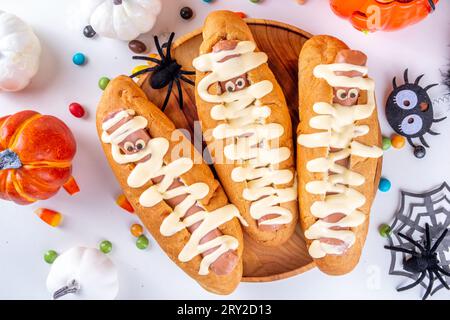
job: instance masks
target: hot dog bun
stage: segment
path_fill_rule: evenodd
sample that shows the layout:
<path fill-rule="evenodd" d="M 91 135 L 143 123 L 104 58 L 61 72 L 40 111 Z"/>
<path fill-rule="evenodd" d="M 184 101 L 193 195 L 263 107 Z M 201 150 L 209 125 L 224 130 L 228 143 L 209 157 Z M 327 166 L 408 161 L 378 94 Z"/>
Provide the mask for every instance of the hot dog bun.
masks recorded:
<path fill-rule="evenodd" d="M 325 130 L 313 128 L 314 122 L 310 120 L 319 115 L 312 107 L 319 102 L 325 102 L 332 105 L 334 97 L 333 89 L 324 78 L 319 78 L 314 75 L 316 66 L 332 64 L 343 59 L 351 59 L 345 63 L 365 64 L 365 55 L 360 52 L 352 51 L 341 41 L 329 36 L 315 36 L 305 43 L 300 54 L 299 63 L 299 111 L 300 121 L 297 132 L 299 138 L 297 146 L 297 162 L 300 217 L 302 229 L 311 235 L 311 227 L 319 220 L 317 216 L 312 214 L 312 206 L 325 200 L 325 194 L 312 194 L 307 189 L 311 190 L 311 182 L 328 180 L 327 176 L 330 177 L 330 171 L 320 172 L 309 167 L 312 171 L 308 170 L 307 165 L 311 160 L 329 157 L 334 150 L 327 147 L 309 147 L 304 145 L 309 142 L 301 139 L 310 134 L 319 133 Z M 331 275 L 340 275 L 350 272 L 358 263 L 368 230 L 370 209 L 376 192 L 380 176 L 382 161 L 379 148 L 371 148 L 371 157 L 363 157 L 351 153 L 348 165 L 348 169 L 359 174 L 365 179 L 361 185 L 352 186 L 352 188 L 364 196 L 366 201 L 363 205 L 356 208 L 366 217 L 363 223 L 349 229 L 355 234 L 355 242 L 342 254 L 327 254 L 323 257 L 313 259 L 320 270 Z M 367 126 L 369 130 L 367 134 L 356 137 L 352 140 L 367 146 L 381 146 L 381 135 L 375 102 L 373 102 L 374 106 L 373 112 L 368 117 L 353 122 L 357 126 Z M 366 90 L 361 90 L 357 103 L 361 105 L 368 103 L 368 95 L 371 93 Z M 311 254 L 311 246 L 313 239 L 306 240 Z M 354 71 L 352 75 L 348 70 L 346 75 L 358 76 Z M 312 254 L 320 255 L 316 252 Z"/>
<path fill-rule="evenodd" d="M 96 121 L 99 138 L 105 134 L 103 124 L 112 115 L 123 109 L 135 111 L 136 116 L 144 117 L 147 121 L 146 129 L 152 140 L 156 138 L 164 138 L 169 141 L 169 148 L 163 160 L 166 165 L 178 158 L 185 157 L 193 160 L 193 165 L 191 169 L 180 176 L 182 182 L 187 186 L 191 186 L 196 183 L 206 184 L 209 189 L 208 194 L 198 201 L 208 214 L 214 210 L 226 206 L 228 202 L 226 195 L 209 168 L 187 138 L 180 132 L 161 110 L 148 100 L 144 93 L 129 77 L 120 76 L 110 82 L 105 90 L 97 109 Z M 224 275 L 218 275 L 211 271 L 206 275 L 199 275 L 200 264 L 203 258 L 199 255 L 186 262 L 181 262 L 178 256 L 192 235 L 187 228 L 183 228 L 169 237 L 161 234 L 163 220 L 174 211 L 165 199 L 150 207 L 141 205 L 140 195 L 155 183 L 149 181 L 141 187 L 133 188 L 129 186 L 128 179 L 136 165 L 134 163 L 120 164 L 113 157 L 111 144 L 104 142 L 101 137 L 103 150 L 112 169 L 127 198 L 135 210 L 135 212 L 166 254 L 184 271 L 208 291 L 219 294 L 229 294 L 235 289 L 241 280 L 243 267 L 242 265 L 243 235 L 238 219 L 232 218 L 218 227 L 222 234 L 231 236 L 238 241 L 238 246 L 235 251 L 238 257 L 238 261 L 231 273 Z"/>
<path fill-rule="evenodd" d="M 221 182 L 231 202 L 236 205 L 249 224 L 244 230 L 254 239 L 263 245 L 274 246 L 279 245 L 289 239 L 293 232 L 298 219 L 296 199 L 294 158 L 291 121 L 287 105 L 282 91 L 267 63 L 267 57 L 262 56 L 254 43 L 254 39 L 248 26 L 238 15 L 229 11 L 217 11 L 210 14 L 205 21 L 203 31 L 203 41 L 200 48 L 200 56 L 194 60 L 194 66 L 197 70 L 196 79 L 196 100 L 198 113 L 204 136 L 211 154 L 215 161 L 215 168 Z M 228 157 L 224 151 L 225 147 L 246 139 L 237 134 L 232 138 L 226 139 L 214 137 L 215 129 L 223 125 L 229 125 L 229 119 L 218 119 L 226 113 L 221 111 L 214 117 L 211 112 L 218 103 L 205 100 L 201 93 L 204 79 L 216 71 L 204 69 L 208 54 L 212 53 L 229 51 L 230 56 L 217 62 L 222 63 L 231 63 L 242 56 L 231 53 L 244 43 L 248 46 L 241 49 L 263 59 L 256 67 L 250 68 L 239 78 L 238 74 L 229 75 L 235 83 L 227 84 L 228 79 L 222 77 L 220 85 L 214 84 L 208 86 L 207 91 L 213 99 L 221 99 L 227 95 L 231 95 L 230 90 L 242 92 L 250 86 L 264 82 L 274 87 L 258 99 L 261 104 L 256 106 L 256 110 L 262 110 L 261 106 L 268 108 L 270 115 L 263 119 L 265 125 L 271 125 L 281 129 L 282 133 L 273 140 L 265 140 L 271 149 L 278 147 L 289 155 L 273 165 L 270 170 L 280 170 L 289 177 L 281 184 L 268 184 L 267 188 L 273 186 L 275 190 L 283 190 L 289 193 L 285 200 L 275 205 L 280 207 L 285 212 L 286 222 L 278 224 L 261 224 L 265 219 L 269 220 L 272 208 L 264 208 L 260 210 L 255 210 L 256 214 L 268 214 L 259 218 L 252 217 L 251 206 L 268 195 L 248 200 L 252 197 L 245 197 L 246 189 L 251 188 L 251 179 L 231 178 L 241 167 L 248 168 L 249 164 L 248 158 L 240 155 L 237 146 L 234 150 L 243 161 L 243 165 L 237 160 Z M 234 126 L 245 134 L 246 124 Z M 247 121 L 249 116 L 242 116 L 238 121 Z M 263 128 L 260 134 L 267 134 L 270 129 Z M 224 101 L 219 107 L 227 108 Z M 244 111 L 248 110 L 249 106 L 243 105 Z M 257 178 L 268 178 L 264 174 Z M 238 68 L 237 72 L 244 69 Z"/>

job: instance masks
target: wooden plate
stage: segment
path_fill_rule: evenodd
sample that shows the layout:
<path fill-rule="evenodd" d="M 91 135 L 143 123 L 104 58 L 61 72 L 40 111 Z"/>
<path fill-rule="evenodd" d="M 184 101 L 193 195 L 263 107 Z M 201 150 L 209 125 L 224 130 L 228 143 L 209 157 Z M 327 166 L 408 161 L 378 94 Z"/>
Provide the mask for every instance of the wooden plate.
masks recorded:
<path fill-rule="evenodd" d="M 273 21 L 254 19 L 246 19 L 260 50 L 268 54 L 270 66 L 283 90 L 290 110 L 294 131 L 298 123 L 298 76 L 298 57 L 304 42 L 312 36 L 308 33 L 293 26 Z M 309 256 L 303 235 L 298 225 L 295 233 L 288 242 L 279 247 L 272 248 L 262 247 L 245 235 L 244 254 L 244 273 L 243 282 L 265 282 L 288 278 L 314 268 L 315 264 Z M 175 86 L 165 112 L 178 128 L 185 128 L 189 133 L 192 140 L 194 136 L 201 137 L 200 128 L 193 125 L 197 118 L 194 87 L 183 82 L 184 111 L 179 110 L 178 95 Z M 201 28 L 177 39 L 174 43 L 172 49 L 172 56 L 182 65 L 184 70 L 193 70 L 192 60 L 197 56 L 202 39 Z M 167 93 L 166 89 L 156 91 L 149 86 L 146 75 L 140 78 L 139 83 L 151 101 L 161 107 Z"/>

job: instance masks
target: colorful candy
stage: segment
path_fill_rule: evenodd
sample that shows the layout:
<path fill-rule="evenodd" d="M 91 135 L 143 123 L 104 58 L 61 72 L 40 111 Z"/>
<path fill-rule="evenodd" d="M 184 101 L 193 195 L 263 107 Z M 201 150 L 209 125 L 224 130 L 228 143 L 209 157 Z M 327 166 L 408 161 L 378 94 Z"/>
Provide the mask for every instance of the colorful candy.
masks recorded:
<path fill-rule="evenodd" d="M 214 0 L 204 0 L 202 1 L 206 3 L 210 3 Z"/>
<path fill-rule="evenodd" d="M 55 261 L 58 256 L 58 253 L 56 251 L 52 250 L 48 250 L 44 255 L 44 259 L 46 263 L 51 264 Z"/>
<path fill-rule="evenodd" d="M 134 213 L 134 209 L 129 202 L 124 194 L 122 194 L 118 196 L 116 200 L 116 204 L 117 204 L 123 209 L 131 213 Z"/>
<path fill-rule="evenodd" d="M 109 83 L 110 81 L 110 79 L 106 77 L 101 77 L 98 82 L 98 85 L 100 89 L 105 90 L 105 89 Z"/>
<path fill-rule="evenodd" d="M 85 64 L 86 60 L 86 58 L 84 54 L 79 52 L 74 54 L 72 60 L 75 65 L 80 65 L 78 66 Z"/>
<path fill-rule="evenodd" d="M 390 190 L 391 186 L 391 182 L 387 179 L 385 178 L 381 178 L 380 180 L 378 189 L 382 192 L 386 192 Z"/>
<path fill-rule="evenodd" d="M 129 49 L 133 52 L 138 54 L 143 53 L 146 51 L 147 51 L 147 49 L 146 45 L 142 42 L 138 40 L 133 40 L 128 43 L 128 45 Z"/>
<path fill-rule="evenodd" d="M 391 143 L 394 148 L 399 149 L 403 148 L 405 144 L 405 138 L 403 136 L 397 135 L 393 135 L 391 139 Z"/>
<path fill-rule="evenodd" d="M 82 118 L 85 114 L 85 110 L 84 109 L 79 103 L 74 102 L 69 105 L 69 110 L 71 113 L 73 115 L 78 118 Z"/>
<path fill-rule="evenodd" d="M 243 19 L 247 17 L 247 15 L 243 12 L 235 12 L 239 17 Z"/>
<path fill-rule="evenodd" d="M 50 209 L 44 208 L 39 208 L 35 210 L 35 214 L 42 220 L 49 225 L 53 227 L 56 227 L 60 225 L 62 221 L 63 217 L 60 213 Z"/>
<path fill-rule="evenodd" d="M 382 148 L 385 152 L 387 150 L 392 146 L 391 139 L 387 137 L 383 137 L 382 140 Z"/>
<path fill-rule="evenodd" d="M 96 34 L 95 30 L 93 29 L 91 25 L 86 25 L 88 26 L 84 27 L 83 32 L 84 36 L 88 38 L 91 38 L 95 36 Z"/>
<path fill-rule="evenodd" d="M 382 237 L 388 237 L 388 235 L 390 235 L 392 231 L 390 226 L 386 224 L 382 224 L 379 228 L 379 232 Z"/>
<path fill-rule="evenodd" d="M 112 243 L 110 241 L 106 240 L 105 240 L 101 242 L 99 246 L 100 251 L 106 254 L 110 253 L 112 249 Z"/>
<path fill-rule="evenodd" d="M 148 238 L 144 235 L 141 235 L 137 238 L 136 243 L 136 247 L 139 249 L 143 250 L 147 248 L 149 244 L 149 242 Z"/>
<path fill-rule="evenodd" d="M 149 68 L 149 66 L 147 65 L 139 65 L 135 67 L 134 67 L 131 74 L 134 74 L 144 69 Z"/>
<path fill-rule="evenodd" d="M 154 53 L 150 53 L 152 54 L 149 54 L 149 57 L 156 59 L 160 58 L 159 57 L 158 54 Z M 155 66 L 155 63 L 153 61 L 149 61 L 146 63 L 150 66 Z"/>
<path fill-rule="evenodd" d="M 133 236 L 138 237 L 142 235 L 144 231 L 142 225 L 138 224 L 134 224 L 130 227 L 130 231 Z"/>
<path fill-rule="evenodd" d="M 192 18 L 193 16 L 193 10 L 189 7 L 183 7 L 180 11 L 180 15 L 183 19 L 188 20 Z"/>
<path fill-rule="evenodd" d="M 414 153 L 415 157 L 419 159 L 424 158 L 425 154 L 426 156 L 426 151 L 425 147 L 421 145 L 416 145 L 414 149 Z"/>
<path fill-rule="evenodd" d="M 67 182 L 63 185 L 63 187 L 69 195 L 73 195 L 79 192 L 80 190 L 80 189 L 76 181 L 72 175 Z"/>
<path fill-rule="evenodd" d="M 259 0 L 250 0 L 250 2 L 254 3 L 258 3 L 261 1 Z"/>

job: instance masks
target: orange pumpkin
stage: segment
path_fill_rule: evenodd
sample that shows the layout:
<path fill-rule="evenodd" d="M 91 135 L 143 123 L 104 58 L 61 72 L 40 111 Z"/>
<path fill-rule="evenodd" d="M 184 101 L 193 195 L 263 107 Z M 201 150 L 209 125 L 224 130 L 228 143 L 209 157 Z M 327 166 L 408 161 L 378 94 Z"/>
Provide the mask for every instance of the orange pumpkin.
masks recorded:
<path fill-rule="evenodd" d="M 58 118 L 47 115 L 42 115 L 34 111 L 23 111 L 0 119 L 0 198 L 22 204 L 28 204 L 39 200 L 48 199 L 56 193 L 71 176 L 72 166 L 71 162 L 76 152 L 76 143 L 73 135 L 69 128 Z"/>
<path fill-rule="evenodd" d="M 350 21 L 355 28 L 359 30 L 365 30 L 373 32 L 379 30 L 390 31 L 394 31 L 416 23 L 427 17 L 429 13 L 433 11 L 439 0 L 330 0 L 331 7 L 336 14 Z"/>

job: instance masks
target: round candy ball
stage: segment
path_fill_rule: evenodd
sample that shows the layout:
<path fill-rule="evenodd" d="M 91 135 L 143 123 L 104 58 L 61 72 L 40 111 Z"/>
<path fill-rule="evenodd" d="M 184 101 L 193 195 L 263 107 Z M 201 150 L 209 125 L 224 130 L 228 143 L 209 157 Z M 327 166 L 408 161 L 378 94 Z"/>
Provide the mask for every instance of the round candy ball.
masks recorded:
<path fill-rule="evenodd" d="M 382 140 L 382 148 L 383 150 L 387 150 L 392 146 L 391 139 L 387 137 L 383 137 Z"/>
<path fill-rule="evenodd" d="M 105 89 L 109 83 L 110 81 L 110 79 L 106 77 L 101 77 L 98 82 L 98 85 L 100 89 L 105 90 Z"/>
<path fill-rule="evenodd" d="M 379 228 L 379 232 L 382 237 L 388 237 L 388 235 L 390 235 L 392 231 L 390 226 L 386 224 L 382 224 Z"/>
<path fill-rule="evenodd" d="M 250 0 L 250 2 L 254 3 L 258 3 L 261 1 L 259 0 Z"/>
<path fill-rule="evenodd" d="M 71 113 L 73 115 L 78 118 L 82 118 L 85 114 L 85 111 L 83 107 L 78 103 L 74 102 L 69 105 L 69 110 Z"/>
<path fill-rule="evenodd" d="M 203 2 L 208 3 L 210 3 L 214 1 L 212 0 L 203 0 Z"/>
<path fill-rule="evenodd" d="M 88 38 L 91 38 L 95 36 L 96 34 L 96 33 L 92 26 L 90 25 L 88 25 L 84 27 L 83 32 L 84 36 Z"/>
<path fill-rule="evenodd" d="M 137 238 L 136 243 L 136 247 L 139 249 L 143 250 L 147 248 L 149 244 L 149 242 L 148 238 L 144 235 L 141 235 Z"/>
<path fill-rule="evenodd" d="M 79 52 L 74 54 L 72 60 L 75 65 L 81 65 L 85 64 L 86 60 L 86 58 L 84 54 Z"/>
<path fill-rule="evenodd" d="M 398 135 L 393 135 L 391 141 L 392 146 L 397 149 L 400 149 L 404 147 L 406 139 L 402 136 Z"/>
<path fill-rule="evenodd" d="M 426 151 L 425 147 L 421 145 L 416 145 L 414 149 L 414 155 L 415 157 L 420 159 L 425 157 L 426 153 Z"/>
<path fill-rule="evenodd" d="M 110 252 L 111 252 L 112 248 L 112 243 L 109 241 L 107 240 L 105 240 L 101 242 L 99 246 L 100 251 L 106 254 Z"/>
<path fill-rule="evenodd" d="M 58 253 L 56 251 L 52 250 L 48 250 L 44 255 L 44 259 L 46 263 L 51 264 L 55 261 L 58 256 Z"/>
<path fill-rule="evenodd" d="M 189 7 L 183 7 L 180 11 L 180 15 L 183 19 L 188 20 L 192 18 L 193 16 L 193 10 Z"/>
<path fill-rule="evenodd" d="M 138 224 L 134 224 L 130 227 L 130 231 L 133 236 L 138 237 L 142 235 L 143 233 L 143 229 L 142 225 Z"/>
<path fill-rule="evenodd" d="M 390 190 L 391 186 L 391 182 L 387 179 L 385 178 L 381 178 L 380 180 L 378 189 L 382 192 L 386 192 Z"/>

